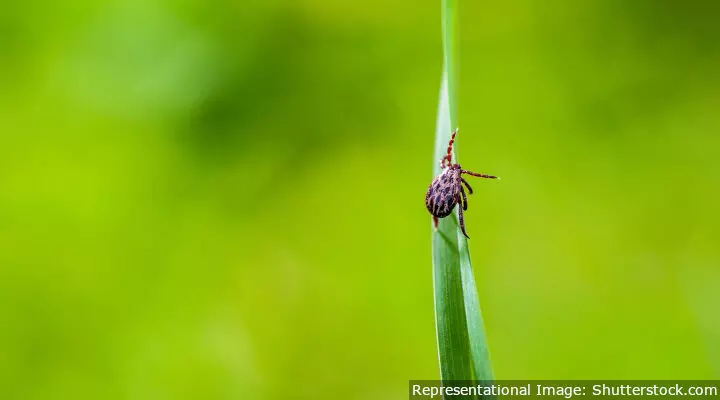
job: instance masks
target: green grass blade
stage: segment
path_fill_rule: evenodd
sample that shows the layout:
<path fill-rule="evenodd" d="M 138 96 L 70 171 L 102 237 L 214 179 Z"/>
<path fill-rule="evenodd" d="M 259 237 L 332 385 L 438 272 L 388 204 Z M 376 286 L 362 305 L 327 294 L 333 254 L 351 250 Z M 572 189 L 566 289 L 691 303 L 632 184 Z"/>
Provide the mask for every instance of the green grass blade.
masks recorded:
<path fill-rule="evenodd" d="M 481 309 L 472 267 L 467 240 L 458 228 L 459 255 L 465 311 L 470 347 L 474 377 L 477 380 L 489 381 L 494 380 L 493 370 L 490 361 L 489 349 L 487 343 Z"/>
<path fill-rule="evenodd" d="M 450 125 L 453 129 L 458 126 L 457 108 L 458 90 L 458 70 L 456 60 L 456 41 L 455 37 L 456 33 L 455 25 L 456 17 L 456 0 L 442 0 L 442 29 L 444 57 L 444 70 L 446 74 L 447 84 L 447 98 L 449 113 Z M 449 131 L 446 135 L 450 135 Z"/>
<path fill-rule="evenodd" d="M 452 380 L 493 380 L 488 348 L 467 240 L 458 226 L 457 211 L 450 216 L 441 220 L 437 231 L 433 231 L 433 256 L 436 323 L 441 379 L 445 381 Z M 453 126 L 457 128 L 457 66 L 455 60 L 455 10 L 456 4 L 454 0 L 443 0 L 443 37 L 445 61 L 438 110 L 433 168 L 434 176 L 440 174 L 440 160 L 444 156 Z"/>
<path fill-rule="evenodd" d="M 472 379 L 472 375 L 470 355 L 470 346 L 466 322 L 465 309 L 463 298 L 463 286 L 459 260 L 457 233 L 457 226 L 452 216 L 440 220 L 438 230 L 433 232 L 433 257 L 436 328 L 441 377 L 442 381 Z M 435 152 L 436 176 L 439 169 L 439 162 L 446 149 L 449 138 L 450 124 L 449 109 L 447 99 L 447 86 L 446 73 L 443 78 L 438 116 Z"/>

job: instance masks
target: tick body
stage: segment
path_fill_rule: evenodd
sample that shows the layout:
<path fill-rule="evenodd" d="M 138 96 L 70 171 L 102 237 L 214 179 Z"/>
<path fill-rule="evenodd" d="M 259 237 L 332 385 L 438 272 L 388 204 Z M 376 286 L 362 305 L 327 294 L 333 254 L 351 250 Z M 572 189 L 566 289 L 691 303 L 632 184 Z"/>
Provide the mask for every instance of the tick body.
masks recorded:
<path fill-rule="evenodd" d="M 465 186 L 471 195 L 473 192 L 472 188 L 462 176 L 464 174 L 485 178 L 494 179 L 498 177 L 489 175 L 463 170 L 461 165 L 451 163 L 452 155 L 452 149 L 457 131 L 456 129 L 452 134 L 449 144 L 447 154 L 441 161 L 442 172 L 433 181 L 427 191 L 425 201 L 428 210 L 433 216 L 436 229 L 438 227 L 438 218 L 443 218 L 451 214 L 456 205 L 460 203 L 459 214 L 459 224 L 464 235 L 469 239 L 464 222 L 464 212 L 468 207 L 467 195 L 465 192 Z"/>

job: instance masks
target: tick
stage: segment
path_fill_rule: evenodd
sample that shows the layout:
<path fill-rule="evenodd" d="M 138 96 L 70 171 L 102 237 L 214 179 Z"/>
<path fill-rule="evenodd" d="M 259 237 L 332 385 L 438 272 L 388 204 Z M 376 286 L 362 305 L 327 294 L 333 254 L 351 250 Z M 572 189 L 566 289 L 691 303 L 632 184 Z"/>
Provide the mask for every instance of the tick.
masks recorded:
<path fill-rule="evenodd" d="M 446 154 L 441 161 L 442 172 L 433 181 L 427 190 L 425 201 L 427 209 L 433 216 L 435 227 L 438 227 L 439 218 L 443 218 L 451 214 L 456 204 L 460 204 L 459 211 L 459 224 L 464 235 L 469 239 L 464 222 L 464 212 L 468 207 L 468 200 L 463 185 L 468 189 L 469 194 L 473 193 L 472 188 L 462 176 L 464 174 L 483 178 L 494 179 L 498 178 L 495 176 L 463 170 L 460 164 L 452 163 L 452 149 L 457 132 L 457 128 L 452 134 Z"/>

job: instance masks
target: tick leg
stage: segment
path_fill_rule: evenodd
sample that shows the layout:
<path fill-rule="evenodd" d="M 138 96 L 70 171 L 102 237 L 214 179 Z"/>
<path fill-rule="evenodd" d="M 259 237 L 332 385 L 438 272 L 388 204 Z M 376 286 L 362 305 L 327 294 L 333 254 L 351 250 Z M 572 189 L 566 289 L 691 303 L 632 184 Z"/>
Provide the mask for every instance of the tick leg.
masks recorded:
<path fill-rule="evenodd" d="M 462 196 L 462 208 L 465 210 L 467 210 L 468 206 L 468 200 L 465 192 L 463 187 L 461 185 L 460 190 L 460 192 Z"/>
<path fill-rule="evenodd" d="M 434 223 L 435 229 L 438 229 L 438 225 L 439 221 L 437 217 L 435 216 L 433 216 Z"/>
<path fill-rule="evenodd" d="M 463 178 L 461 178 L 461 182 L 467 187 L 468 191 L 469 194 L 473 194 L 473 190 L 467 181 Z"/>
<path fill-rule="evenodd" d="M 452 149 L 458 129 L 455 129 L 452 133 L 447 150 L 447 154 L 443 158 L 441 161 L 441 167 L 444 168 L 452 163 Z"/>
<path fill-rule="evenodd" d="M 470 238 L 467 233 L 466 230 L 464 222 L 464 212 L 462 207 L 458 207 L 459 217 L 459 223 L 462 231 L 465 237 L 469 239 Z"/>
<path fill-rule="evenodd" d="M 473 176 L 484 178 L 495 179 L 498 177 L 494 176 L 480 173 L 476 173 L 471 171 L 464 170 L 461 170 L 461 173 L 466 174 Z"/>

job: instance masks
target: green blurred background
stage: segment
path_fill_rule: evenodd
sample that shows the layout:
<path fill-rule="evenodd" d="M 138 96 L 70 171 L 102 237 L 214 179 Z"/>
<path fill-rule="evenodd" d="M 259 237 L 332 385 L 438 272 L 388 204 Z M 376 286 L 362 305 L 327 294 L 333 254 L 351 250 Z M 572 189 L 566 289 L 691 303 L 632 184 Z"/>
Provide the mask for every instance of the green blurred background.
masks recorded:
<path fill-rule="evenodd" d="M 223 0 L 65 1 L 53 2 L 6 2 L 0 11 L 0 392 L 3 399 L 390 399 L 407 397 L 407 379 L 437 379 L 429 218 L 422 199 L 431 177 L 435 121 L 442 57 L 439 1 L 227 1 Z M 606 378 L 717 378 L 720 374 L 720 23 L 720 1 L 604 0 L 461 1 L 460 3 L 460 161 L 468 168 L 503 176 L 500 182 L 475 181 L 466 220 L 495 372 L 499 379 Z"/>

